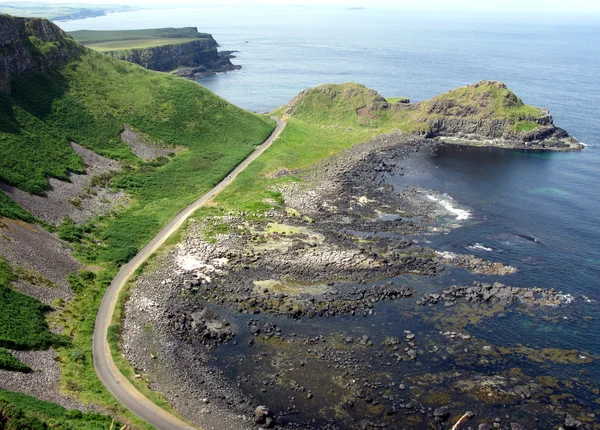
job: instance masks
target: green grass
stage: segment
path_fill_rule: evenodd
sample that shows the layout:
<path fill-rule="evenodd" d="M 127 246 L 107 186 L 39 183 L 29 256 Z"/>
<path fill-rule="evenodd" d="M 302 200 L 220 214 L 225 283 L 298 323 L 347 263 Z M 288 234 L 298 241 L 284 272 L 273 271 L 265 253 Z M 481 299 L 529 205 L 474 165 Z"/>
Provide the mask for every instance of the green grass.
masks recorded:
<path fill-rule="evenodd" d="M 527 120 L 519 120 L 513 125 L 513 130 L 517 132 L 529 131 L 537 129 L 539 126 L 539 124 L 535 122 Z"/>
<path fill-rule="evenodd" d="M 34 397 L 19 393 L 0 390 L 0 428 L 11 429 L 26 429 L 37 430 L 42 429 L 81 430 L 106 430 L 110 428 L 117 429 L 121 428 L 123 424 L 115 421 L 109 416 L 90 412 L 83 413 L 77 410 L 68 410 L 61 406 L 56 404 L 40 400 Z"/>
<path fill-rule="evenodd" d="M 18 292 L 9 286 L 12 281 L 16 280 L 16 276 L 10 266 L 4 259 L 0 257 L 0 347 L 16 349 L 45 349 L 54 345 L 66 345 L 68 340 L 63 336 L 56 335 L 48 330 L 44 315 L 50 308 L 36 299 Z"/>
<path fill-rule="evenodd" d="M 250 164 L 247 169 L 240 173 L 233 183 L 214 199 L 217 207 L 202 208 L 193 215 L 198 218 L 221 214 L 231 210 L 248 212 L 259 215 L 273 206 L 269 201 L 281 202 L 281 197 L 271 189 L 279 183 L 297 180 L 293 177 L 271 178 L 274 174 L 283 169 L 290 170 L 304 169 L 318 161 L 329 157 L 358 143 L 369 140 L 386 130 L 371 128 L 355 128 L 351 130 L 345 127 L 332 128 L 328 127 L 324 128 L 308 120 L 299 120 L 294 117 L 289 119 L 288 123 L 279 140 L 272 146 L 257 160 Z"/>
<path fill-rule="evenodd" d="M 31 223 L 37 222 L 36 219 L 28 212 L 16 204 L 10 197 L 0 190 L 0 218 L 3 217 L 15 219 L 25 221 Z"/>
<path fill-rule="evenodd" d="M 189 39 L 208 38 L 211 36 L 205 33 L 200 33 L 193 27 L 183 27 L 179 28 L 163 28 L 135 30 L 83 30 L 73 31 L 68 33 L 77 41 L 85 45 L 93 43 L 98 43 L 114 41 L 153 39 L 180 39 L 185 38 Z"/>
<path fill-rule="evenodd" d="M 185 43 L 200 40 L 204 40 L 215 45 L 211 35 L 204 33 L 198 33 L 196 29 L 192 27 L 184 27 L 182 28 L 167 28 L 136 30 L 123 30 L 105 31 L 85 30 L 75 31 L 70 33 L 73 38 L 79 42 L 91 48 L 100 52 L 139 49 Z"/>
<path fill-rule="evenodd" d="M 404 102 L 408 102 L 409 100 L 409 98 L 405 97 L 389 97 L 385 99 L 391 104 L 394 104 L 401 101 Z"/>
<path fill-rule="evenodd" d="M 527 105 L 507 88 L 492 82 L 482 82 L 478 84 L 456 89 L 426 101 L 409 105 L 403 105 L 393 109 L 385 109 L 384 99 L 374 91 L 358 84 L 350 83 L 335 85 L 324 85 L 311 90 L 305 94 L 296 102 L 291 116 L 295 119 L 323 127 L 333 127 L 350 129 L 355 127 L 376 129 L 380 132 L 399 131 L 410 133 L 424 134 L 431 130 L 429 121 L 445 118 L 464 118 L 472 120 L 495 119 L 506 120 L 513 130 L 523 131 L 538 128 L 536 120 L 544 115 L 542 109 Z M 285 106 L 275 112 L 282 116 L 289 106 Z M 393 103 L 400 100 L 391 98 L 387 103 Z"/>
<path fill-rule="evenodd" d="M 25 364 L 21 362 L 16 358 L 8 351 L 0 347 L 0 369 L 9 370 L 9 371 L 28 372 L 32 370 Z"/>
<path fill-rule="evenodd" d="M 158 39 L 148 39 L 132 40 L 116 41 L 104 42 L 89 44 L 87 46 L 99 52 L 114 51 L 137 49 L 141 49 L 169 45 L 181 44 L 198 40 L 197 38 L 160 38 Z"/>

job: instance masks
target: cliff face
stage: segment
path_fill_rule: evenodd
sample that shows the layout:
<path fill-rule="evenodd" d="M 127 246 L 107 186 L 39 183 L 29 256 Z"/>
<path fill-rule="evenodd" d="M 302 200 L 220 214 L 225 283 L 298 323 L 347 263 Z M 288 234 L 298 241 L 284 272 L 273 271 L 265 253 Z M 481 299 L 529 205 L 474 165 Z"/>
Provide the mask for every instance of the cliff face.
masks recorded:
<path fill-rule="evenodd" d="M 231 64 L 229 52 L 218 52 L 218 44 L 211 35 L 208 38 L 177 44 L 159 46 L 155 47 L 104 52 L 114 58 L 131 62 L 152 70 L 167 72 L 173 71 L 185 77 L 190 77 L 196 74 L 234 70 L 241 67 Z"/>
<path fill-rule="evenodd" d="M 82 51 L 84 49 L 58 27 L 47 20 L 34 18 L 18 18 L 6 15 L 0 15 L 0 92 L 10 94 L 12 78 L 27 72 L 42 72 L 61 63 Z"/>

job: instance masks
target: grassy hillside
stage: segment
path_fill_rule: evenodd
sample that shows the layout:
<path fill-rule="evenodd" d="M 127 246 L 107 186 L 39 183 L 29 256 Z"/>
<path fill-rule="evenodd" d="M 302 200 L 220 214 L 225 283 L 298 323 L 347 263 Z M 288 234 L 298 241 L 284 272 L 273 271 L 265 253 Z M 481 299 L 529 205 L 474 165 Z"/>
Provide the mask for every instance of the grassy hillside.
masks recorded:
<path fill-rule="evenodd" d="M 24 429 L 39 430 L 50 429 L 73 430 L 105 430 L 111 428 L 117 429 L 122 427 L 121 423 L 114 421 L 111 417 L 91 412 L 82 413 L 76 410 L 68 410 L 59 405 L 41 400 L 24 394 L 0 390 L 0 429 Z"/>
<path fill-rule="evenodd" d="M 38 302 L 11 289 L 8 284 L 15 277 L 9 266 L 0 266 L 5 280 L 0 287 L 0 346 L 35 349 L 57 344 L 63 371 L 62 389 L 83 401 L 101 404 L 143 427 L 111 397 L 94 374 L 91 351 L 91 340 L 96 312 L 104 291 L 121 264 L 125 263 L 174 215 L 221 180 L 272 132 L 276 123 L 270 119 L 245 111 L 230 104 L 194 82 L 174 76 L 150 71 L 139 66 L 110 58 L 72 42 L 48 41 L 43 45 L 31 43 L 43 36 L 35 33 L 36 21 L 26 21 L 20 30 L 22 48 L 35 55 L 42 67 L 11 77 L 10 92 L 0 93 L 0 140 L 3 156 L 0 160 L 0 181 L 41 196 L 47 189 L 49 177 L 66 180 L 70 172 L 84 173 L 84 164 L 68 143 L 73 141 L 104 156 L 118 160 L 123 170 L 104 179 L 104 185 L 125 190 L 132 197 L 128 207 L 80 226 L 67 221 L 58 227 L 59 236 L 75 243 L 78 258 L 93 269 L 69 276 L 69 281 L 77 295 L 52 318 L 62 326 L 69 343 L 47 331 L 43 315 L 46 308 Z M 146 162 L 138 158 L 119 136 L 126 123 L 149 143 L 174 149 L 168 157 Z M 0 215 L 32 222 L 33 218 L 0 191 Z M 3 351 L 0 356 L 6 366 L 20 366 Z M 59 62 L 44 62 L 46 52 L 53 52 L 55 58 L 65 58 Z"/>
<path fill-rule="evenodd" d="M 184 43 L 200 39 L 211 41 L 213 36 L 207 34 L 198 32 L 196 28 L 190 27 L 185 27 L 181 28 L 167 28 L 136 30 L 123 30 L 107 31 L 85 30 L 74 31 L 69 34 L 80 43 L 98 51 L 107 51 L 124 50 L 140 48 L 146 48 L 158 46 Z"/>
<path fill-rule="evenodd" d="M 43 74 L 29 73 L 13 80 L 11 95 L 0 95 L 0 139 L 3 144 L 3 156 L 0 160 L 0 180 L 32 193 L 43 194 L 48 185 L 47 178 L 54 177 L 65 180 L 69 172 L 83 173 L 82 161 L 69 145 L 69 141 L 74 141 L 100 154 L 120 160 L 127 168 L 113 179 L 113 186 L 124 189 L 134 197 L 134 202 L 126 212 L 103 220 L 93 228 L 98 238 L 105 246 L 95 250 L 91 258 L 114 262 L 123 262 L 179 210 L 217 182 L 269 135 L 273 127 L 273 120 L 255 115 L 231 105 L 197 84 L 177 77 L 152 72 L 132 64 L 114 60 L 88 50 L 76 60 Z M 157 162 L 143 163 L 119 137 L 124 124 L 129 124 L 155 143 L 183 149 L 178 156 Z M 0 205 L 4 214 L 25 218 L 27 214 L 8 204 Z"/>

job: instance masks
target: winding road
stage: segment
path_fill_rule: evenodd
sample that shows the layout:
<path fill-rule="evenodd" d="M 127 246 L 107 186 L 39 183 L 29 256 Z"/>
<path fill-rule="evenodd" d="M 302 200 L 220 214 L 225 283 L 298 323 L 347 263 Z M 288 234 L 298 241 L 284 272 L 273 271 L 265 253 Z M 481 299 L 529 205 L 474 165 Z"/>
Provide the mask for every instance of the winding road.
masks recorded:
<path fill-rule="evenodd" d="M 217 195 L 228 185 L 253 161 L 259 157 L 279 136 L 287 124 L 277 118 L 277 127 L 265 142 L 258 147 L 224 179 L 212 189 L 191 204 L 174 217 L 135 257 L 122 267 L 106 291 L 97 314 L 93 336 L 93 360 L 96 373 L 102 382 L 115 398 L 135 414 L 158 429 L 164 430 L 179 429 L 196 429 L 194 427 L 162 409 L 156 405 L 137 390 L 117 368 L 113 359 L 107 339 L 108 329 L 111 324 L 120 292 L 127 281 L 139 266 L 159 248 L 188 218 L 195 211 L 204 205 Z"/>

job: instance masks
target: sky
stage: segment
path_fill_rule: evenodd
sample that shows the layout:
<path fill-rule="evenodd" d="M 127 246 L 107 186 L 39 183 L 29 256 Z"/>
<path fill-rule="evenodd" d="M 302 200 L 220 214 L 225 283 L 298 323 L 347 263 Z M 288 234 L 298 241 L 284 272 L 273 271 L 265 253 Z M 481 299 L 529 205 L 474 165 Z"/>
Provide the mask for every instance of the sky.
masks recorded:
<path fill-rule="evenodd" d="M 69 0 L 48 0 L 53 3 L 108 4 L 124 4 L 142 7 L 156 8 L 162 6 L 172 7 L 176 6 L 189 7 L 197 7 L 217 5 L 272 6 L 329 6 L 352 7 L 385 8 L 426 11 L 459 11 L 500 12 L 512 13 L 519 12 L 536 12 L 544 14 L 553 13 L 577 14 L 600 13 L 600 1 L 594 0 L 495 0 L 488 1 L 482 0 L 335 0 L 206 0 L 84 0 L 77 1 Z"/>

